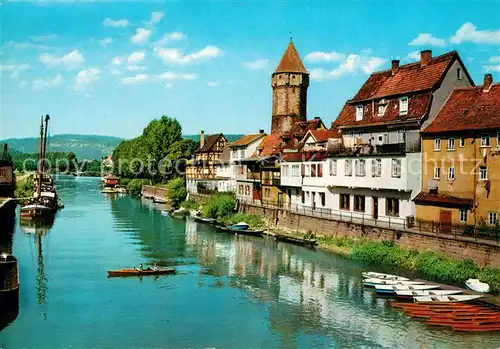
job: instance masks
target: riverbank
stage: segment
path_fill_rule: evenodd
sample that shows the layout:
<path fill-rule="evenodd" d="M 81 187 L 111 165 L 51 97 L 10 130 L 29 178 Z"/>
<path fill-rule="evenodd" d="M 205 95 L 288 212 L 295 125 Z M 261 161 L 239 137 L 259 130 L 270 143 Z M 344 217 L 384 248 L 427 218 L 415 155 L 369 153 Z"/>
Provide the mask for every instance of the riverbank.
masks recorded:
<path fill-rule="evenodd" d="M 488 283 L 495 294 L 500 294 L 500 269 L 486 266 L 481 268 L 471 259 L 450 258 L 441 253 L 428 250 L 421 250 L 409 249 L 398 246 L 394 241 L 376 241 L 368 238 L 340 237 L 324 234 L 303 233 L 291 230 L 278 229 L 273 225 L 265 221 L 261 216 L 248 213 L 233 213 L 236 202 L 233 195 L 227 194 L 219 194 L 208 198 L 201 202 L 203 216 L 216 219 L 223 222 L 232 223 L 239 221 L 245 221 L 253 228 L 264 228 L 271 235 L 286 235 L 301 240 L 306 244 L 316 238 L 317 248 L 339 254 L 349 259 L 367 262 L 392 267 L 404 268 L 410 271 L 415 271 L 441 281 L 458 285 L 464 285 L 466 280 L 470 278 L 478 278 L 482 281 Z"/>

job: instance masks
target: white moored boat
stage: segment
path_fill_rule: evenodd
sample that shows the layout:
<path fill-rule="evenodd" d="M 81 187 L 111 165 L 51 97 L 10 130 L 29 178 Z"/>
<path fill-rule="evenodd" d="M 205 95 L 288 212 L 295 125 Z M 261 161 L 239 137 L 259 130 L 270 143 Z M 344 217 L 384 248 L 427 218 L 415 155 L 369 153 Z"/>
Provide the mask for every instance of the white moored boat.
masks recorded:
<path fill-rule="evenodd" d="M 420 303 L 441 303 L 464 302 L 473 301 L 482 297 L 482 295 L 452 295 L 448 296 L 420 296 L 414 297 L 414 301 Z"/>
<path fill-rule="evenodd" d="M 409 279 L 407 278 L 395 275 L 381 273 L 375 272 L 362 272 L 362 276 L 365 278 L 376 278 L 386 280 L 394 280 L 405 281 L 409 281 Z"/>
<path fill-rule="evenodd" d="M 368 287 L 373 287 L 376 285 L 420 285 L 425 284 L 424 282 L 412 281 L 405 281 L 391 280 L 387 280 L 375 278 L 371 278 L 363 280 L 363 284 Z"/>
<path fill-rule="evenodd" d="M 477 279 L 468 279 L 466 282 L 466 288 L 467 288 L 473 291 L 481 293 L 488 293 L 490 290 L 489 284 L 481 282 Z"/>
<path fill-rule="evenodd" d="M 413 297 L 422 296 L 440 296 L 453 295 L 462 293 L 462 291 L 460 290 L 394 290 L 394 292 L 398 298 L 406 298 L 413 299 Z"/>
<path fill-rule="evenodd" d="M 377 293 L 382 293 L 393 294 L 397 291 L 420 291 L 437 289 L 440 287 L 437 285 L 428 285 L 422 284 L 420 285 L 376 285 L 374 286 L 376 290 Z"/>

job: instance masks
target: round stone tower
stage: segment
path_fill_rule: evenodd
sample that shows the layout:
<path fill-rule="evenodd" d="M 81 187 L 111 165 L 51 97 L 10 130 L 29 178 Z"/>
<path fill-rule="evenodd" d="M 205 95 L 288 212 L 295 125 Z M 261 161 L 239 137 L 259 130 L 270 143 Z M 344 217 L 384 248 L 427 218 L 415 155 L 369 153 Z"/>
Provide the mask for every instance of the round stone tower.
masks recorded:
<path fill-rule="evenodd" d="M 306 121 L 307 99 L 307 91 L 309 84 L 309 74 L 306 70 L 292 41 L 291 40 L 278 66 L 272 76 L 272 80 L 271 84 L 273 91 L 272 121 L 271 134 L 283 134 L 289 131 L 294 123 L 300 121 Z"/>

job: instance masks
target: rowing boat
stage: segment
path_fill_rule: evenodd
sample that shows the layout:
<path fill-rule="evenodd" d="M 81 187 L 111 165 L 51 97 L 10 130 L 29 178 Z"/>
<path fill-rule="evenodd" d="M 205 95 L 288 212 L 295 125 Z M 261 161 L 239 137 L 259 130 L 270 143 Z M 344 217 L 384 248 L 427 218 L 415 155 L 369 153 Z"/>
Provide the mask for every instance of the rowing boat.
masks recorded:
<path fill-rule="evenodd" d="M 418 296 L 439 296 L 459 294 L 463 292 L 460 290 L 413 290 L 411 289 L 407 290 L 403 290 L 395 289 L 394 292 L 398 298 L 409 299 L 413 299 L 413 297 Z"/>
<path fill-rule="evenodd" d="M 482 297 L 482 295 L 454 295 L 452 296 L 420 296 L 414 297 L 414 301 L 418 303 L 445 303 L 466 302 L 473 301 L 478 299 Z"/>
<path fill-rule="evenodd" d="M 386 280 L 408 281 L 410 280 L 407 278 L 395 275 L 381 273 L 375 272 L 362 272 L 362 276 L 365 278 L 374 278 Z"/>
<path fill-rule="evenodd" d="M 112 270 L 108 270 L 108 277 L 118 277 L 141 276 L 160 275 L 175 274 L 176 272 L 176 268 L 165 268 L 156 270 L 152 269 L 148 269 L 142 270 L 129 268 L 129 269 Z"/>
<path fill-rule="evenodd" d="M 375 288 L 377 293 L 381 293 L 392 294 L 396 293 L 396 291 L 416 291 L 431 290 L 439 288 L 439 286 L 437 285 L 404 285 L 400 284 L 402 285 L 374 285 Z"/>
<path fill-rule="evenodd" d="M 208 218 L 197 216 L 195 216 L 193 217 L 195 221 L 197 221 L 205 223 L 214 223 L 215 221 L 216 220 L 212 218 Z"/>
<path fill-rule="evenodd" d="M 375 287 L 375 285 L 421 285 L 425 284 L 424 282 L 414 281 L 405 281 L 391 280 L 387 280 L 375 278 L 367 278 L 369 279 L 364 279 L 363 282 L 364 286 L 369 287 Z"/>

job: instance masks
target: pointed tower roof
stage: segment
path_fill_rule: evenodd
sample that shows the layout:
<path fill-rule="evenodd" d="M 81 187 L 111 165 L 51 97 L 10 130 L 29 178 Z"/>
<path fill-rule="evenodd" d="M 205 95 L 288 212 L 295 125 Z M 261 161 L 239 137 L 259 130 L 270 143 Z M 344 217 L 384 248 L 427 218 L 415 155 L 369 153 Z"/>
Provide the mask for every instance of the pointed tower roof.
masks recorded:
<path fill-rule="evenodd" d="M 277 67 L 275 73 L 291 72 L 298 73 L 304 73 L 308 74 L 307 70 L 306 70 L 300 57 L 292 41 L 291 40 Z"/>

